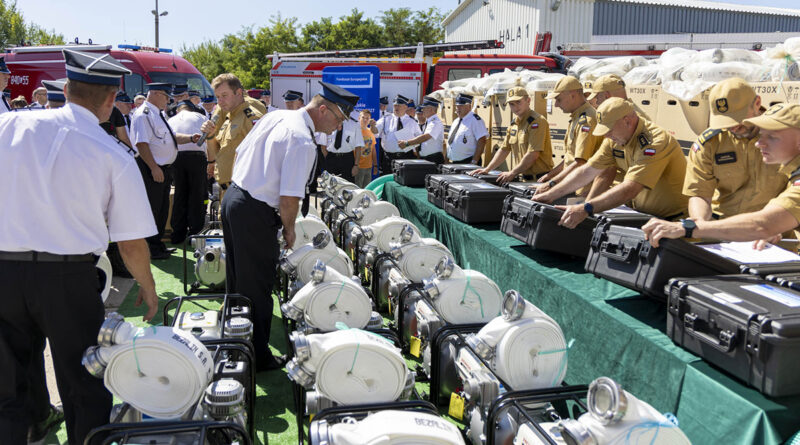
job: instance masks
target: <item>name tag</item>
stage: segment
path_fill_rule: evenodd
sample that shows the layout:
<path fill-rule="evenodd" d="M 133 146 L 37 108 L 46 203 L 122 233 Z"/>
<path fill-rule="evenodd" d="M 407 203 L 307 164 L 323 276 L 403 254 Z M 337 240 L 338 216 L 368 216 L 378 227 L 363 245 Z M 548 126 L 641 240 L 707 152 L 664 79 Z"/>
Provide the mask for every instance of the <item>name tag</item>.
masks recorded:
<path fill-rule="evenodd" d="M 724 153 L 719 153 L 715 155 L 715 160 L 716 164 L 722 165 L 723 164 L 734 163 L 737 161 L 736 152 L 726 152 Z"/>
<path fill-rule="evenodd" d="M 612 149 L 613 156 L 619 158 L 623 158 L 624 160 L 624 150 Z"/>

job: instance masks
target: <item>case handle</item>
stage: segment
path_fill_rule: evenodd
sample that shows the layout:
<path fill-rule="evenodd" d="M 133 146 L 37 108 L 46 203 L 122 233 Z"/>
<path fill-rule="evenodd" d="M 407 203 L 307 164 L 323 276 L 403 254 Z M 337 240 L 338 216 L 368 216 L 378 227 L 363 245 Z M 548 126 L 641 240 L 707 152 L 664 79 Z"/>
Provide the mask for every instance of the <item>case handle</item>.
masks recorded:
<path fill-rule="evenodd" d="M 716 337 L 708 333 L 696 329 L 695 322 L 699 316 L 693 313 L 686 313 L 684 316 L 684 328 L 687 333 L 698 340 L 711 346 L 718 350 L 727 353 L 733 349 L 736 343 L 737 338 L 736 333 L 728 330 L 720 330 Z"/>
<path fill-rule="evenodd" d="M 601 242 L 600 251 L 601 255 L 615 260 L 627 263 L 630 261 L 633 256 L 634 250 L 629 247 L 622 246 L 618 246 L 614 244 L 609 243 L 608 241 Z"/>

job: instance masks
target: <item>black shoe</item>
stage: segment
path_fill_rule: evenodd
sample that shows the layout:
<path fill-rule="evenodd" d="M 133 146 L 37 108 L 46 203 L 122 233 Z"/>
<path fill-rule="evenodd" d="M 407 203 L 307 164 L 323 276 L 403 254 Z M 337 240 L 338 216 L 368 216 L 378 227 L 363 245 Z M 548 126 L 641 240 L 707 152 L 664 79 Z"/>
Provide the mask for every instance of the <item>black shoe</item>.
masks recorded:
<path fill-rule="evenodd" d="M 64 420 L 64 414 L 61 409 L 50 405 L 48 417 L 41 421 L 33 424 L 29 427 L 28 434 L 28 443 L 42 441 L 53 428 L 61 424 Z"/>
<path fill-rule="evenodd" d="M 257 372 L 269 371 L 283 368 L 288 360 L 287 355 L 282 355 L 280 356 L 271 356 L 263 360 L 257 362 Z"/>

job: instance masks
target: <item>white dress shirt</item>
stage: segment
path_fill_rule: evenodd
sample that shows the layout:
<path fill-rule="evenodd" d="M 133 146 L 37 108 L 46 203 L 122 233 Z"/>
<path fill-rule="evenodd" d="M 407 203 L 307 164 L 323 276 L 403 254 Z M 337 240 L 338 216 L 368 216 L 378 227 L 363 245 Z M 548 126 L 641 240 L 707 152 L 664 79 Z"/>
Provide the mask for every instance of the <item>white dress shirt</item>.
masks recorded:
<path fill-rule="evenodd" d="M 190 134 L 202 134 L 201 127 L 207 119 L 199 113 L 187 110 L 183 110 L 172 117 L 168 119 L 168 123 L 175 133 Z M 205 142 L 200 146 L 192 142 L 178 145 L 178 151 L 198 151 L 205 152 L 207 147 Z"/>
<path fill-rule="evenodd" d="M 411 139 L 422 134 L 421 130 L 417 121 L 407 115 L 403 115 L 400 121 L 402 124 L 402 129 L 398 124 L 398 119 L 396 115 L 392 114 L 388 114 L 377 121 L 376 126 L 378 133 L 378 137 L 380 137 L 383 151 L 390 153 L 408 152 L 413 150 L 412 146 L 401 149 L 398 144 L 397 132 L 400 131 L 404 140 Z"/>
<path fill-rule="evenodd" d="M 133 114 L 131 125 L 131 141 L 135 148 L 137 143 L 148 143 L 155 162 L 159 165 L 167 165 L 173 163 L 177 155 L 177 146 L 170 133 L 171 130 L 165 120 L 162 119 L 163 114 L 156 106 L 146 100 L 140 107 L 137 107 Z"/>
<path fill-rule="evenodd" d="M 331 134 L 328 138 L 328 144 L 326 147 L 327 151 L 333 153 L 351 153 L 358 147 L 363 147 L 364 143 L 363 136 L 361 132 L 361 128 L 359 123 L 348 119 L 343 123 L 341 133 L 342 131 L 341 144 L 339 148 L 335 148 L 338 130 Z"/>
<path fill-rule="evenodd" d="M 24 113 L 7 113 L 0 117 L 0 139 L 9 142 L 0 146 L 0 165 L 13 166 L 0 176 L 0 203 L 4 216 L 0 221 L 0 251 L 38 251 L 64 255 L 93 253 L 98 255 L 107 249 L 109 241 L 122 241 L 145 238 L 157 233 L 141 175 L 133 157 L 119 147 L 117 142 L 100 128 L 98 119 L 91 111 L 69 102 L 62 108 L 50 110 L 37 110 Z"/>
<path fill-rule="evenodd" d="M 455 134 L 448 137 L 448 141 L 453 141 L 448 144 L 448 158 L 452 160 L 459 160 L 474 156 L 477 146 L 477 142 L 480 138 L 488 136 L 488 133 L 485 122 L 477 117 L 473 112 L 469 112 L 462 121 L 461 118 L 456 118 L 451 126 L 450 132 L 455 131 Z"/>
<path fill-rule="evenodd" d="M 424 128 L 424 134 L 430 134 L 431 138 L 421 143 L 419 152 L 420 156 L 428 156 L 437 153 L 441 153 L 444 135 L 444 126 L 438 115 L 434 114 L 427 119 Z"/>
<path fill-rule="evenodd" d="M 281 196 L 304 198 L 316 160 L 316 144 L 314 134 L 314 124 L 307 112 L 302 110 L 282 110 L 269 113 L 261 118 L 236 149 L 237 156 L 233 169 L 232 181 L 256 199 L 265 202 L 277 210 Z"/>

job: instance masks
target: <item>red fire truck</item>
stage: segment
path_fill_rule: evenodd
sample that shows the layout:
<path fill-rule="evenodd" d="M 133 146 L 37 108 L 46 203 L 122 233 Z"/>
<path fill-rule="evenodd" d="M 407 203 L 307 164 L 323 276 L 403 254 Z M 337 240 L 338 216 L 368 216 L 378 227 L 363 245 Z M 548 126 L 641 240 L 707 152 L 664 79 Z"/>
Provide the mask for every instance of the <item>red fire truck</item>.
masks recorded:
<path fill-rule="evenodd" d="M 34 89 L 41 86 L 41 80 L 52 80 L 66 77 L 62 48 L 101 54 L 107 53 L 119 61 L 133 73 L 123 77 L 123 87 L 130 97 L 145 91 L 145 83 L 162 82 L 176 84 L 187 83 L 190 89 L 199 90 L 202 96 L 214 94 L 210 84 L 193 65 L 181 57 L 173 54 L 169 49 L 144 47 L 132 45 L 118 45 L 116 50 L 110 45 L 72 44 L 60 46 L 42 46 L 14 47 L 6 49 L 4 57 L 11 74 L 8 86 L 12 97 L 23 96 L 29 100 Z"/>

